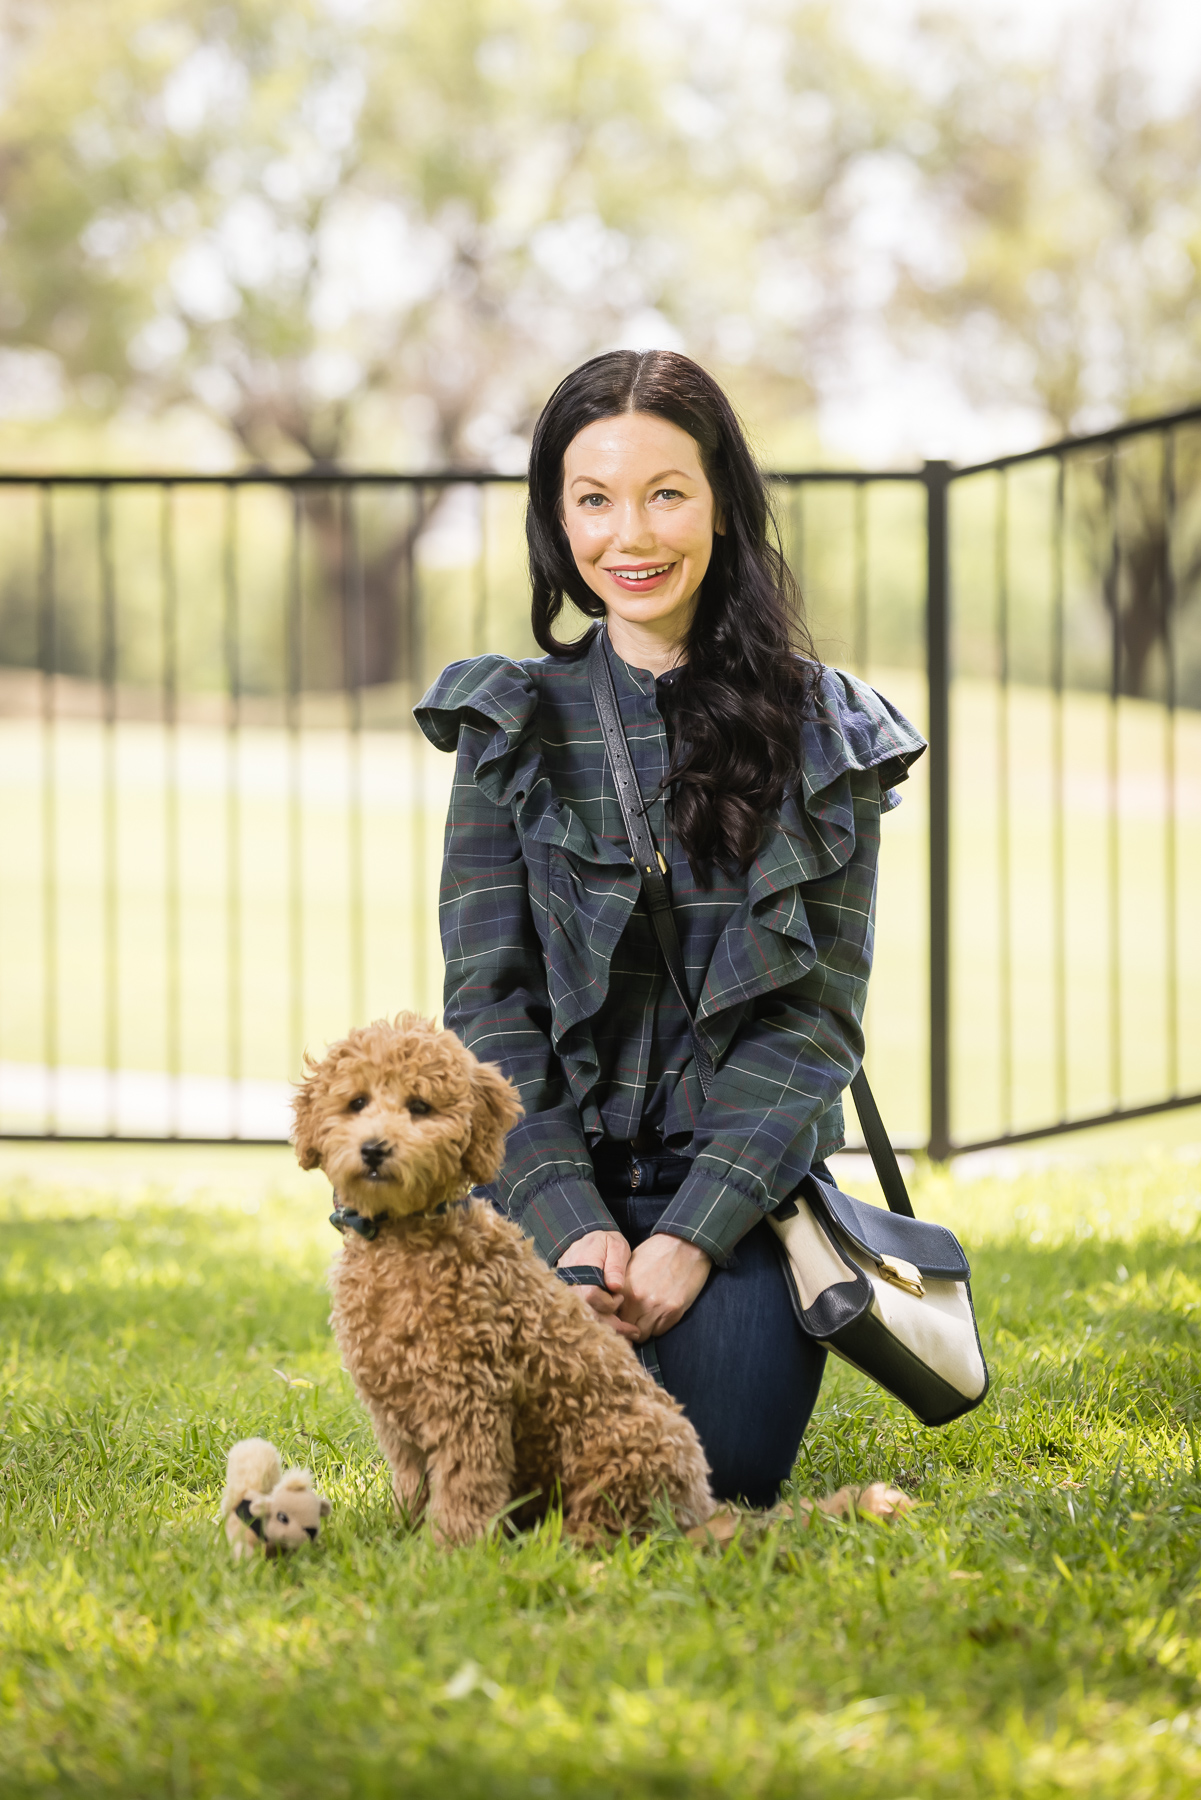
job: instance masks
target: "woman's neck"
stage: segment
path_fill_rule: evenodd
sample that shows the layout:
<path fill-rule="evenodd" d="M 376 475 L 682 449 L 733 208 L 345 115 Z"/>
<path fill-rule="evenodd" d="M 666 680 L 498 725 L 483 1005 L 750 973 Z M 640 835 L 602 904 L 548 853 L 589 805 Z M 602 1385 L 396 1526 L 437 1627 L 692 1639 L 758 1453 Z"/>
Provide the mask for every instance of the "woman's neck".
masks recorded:
<path fill-rule="evenodd" d="M 655 630 L 653 624 L 642 624 L 623 619 L 610 610 L 605 624 L 614 651 L 625 662 L 633 667 L 649 671 L 656 678 L 679 666 L 685 659 L 684 641 Z"/>

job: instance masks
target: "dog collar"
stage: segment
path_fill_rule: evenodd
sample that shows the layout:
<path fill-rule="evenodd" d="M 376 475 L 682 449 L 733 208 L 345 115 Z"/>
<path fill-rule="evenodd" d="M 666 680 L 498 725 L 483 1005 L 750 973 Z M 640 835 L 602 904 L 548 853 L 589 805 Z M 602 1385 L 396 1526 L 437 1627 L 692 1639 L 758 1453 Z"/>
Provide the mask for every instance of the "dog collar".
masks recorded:
<path fill-rule="evenodd" d="M 378 1235 L 380 1225 L 387 1220 L 388 1215 L 365 1216 L 352 1209 L 336 1204 L 334 1210 L 329 1217 L 329 1222 L 343 1236 L 348 1229 L 368 1241 L 373 1241 Z"/>
<path fill-rule="evenodd" d="M 244 1498 L 235 1509 L 237 1517 L 241 1520 L 254 1532 L 255 1536 L 262 1541 L 265 1537 L 262 1520 L 251 1513 L 249 1500 Z"/>

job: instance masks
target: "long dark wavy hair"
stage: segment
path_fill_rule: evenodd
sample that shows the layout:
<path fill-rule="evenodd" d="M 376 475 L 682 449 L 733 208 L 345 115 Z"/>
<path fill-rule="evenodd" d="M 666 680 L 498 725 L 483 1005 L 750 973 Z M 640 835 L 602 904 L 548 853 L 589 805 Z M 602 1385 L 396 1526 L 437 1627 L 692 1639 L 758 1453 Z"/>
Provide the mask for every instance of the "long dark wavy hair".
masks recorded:
<path fill-rule="evenodd" d="M 576 435 L 594 421 L 632 412 L 656 415 L 684 430 L 695 442 L 722 521 L 684 648 L 686 662 L 673 689 L 674 750 L 666 781 L 675 829 L 698 881 L 711 885 L 713 864 L 746 872 L 775 820 L 785 792 L 799 777 L 801 724 L 821 670 L 805 622 L 799 590 L 782 554 L 766 488 L 733 408 L 719 386 L 701 366 L 674 351 L 615 351 L 593 358 L 570 374 L 553 393 L 536 424 L 531 450 L 526 528 L 533 593 L 531 625 L 538 645 L 556 657 L 579 658 L 593 636 L 561 643 L 553 631 L 567 598 L 589 618 L 604 618 L 604 603 L 581 577 L 570 550 L 562 518 L 564 453 Z"/>

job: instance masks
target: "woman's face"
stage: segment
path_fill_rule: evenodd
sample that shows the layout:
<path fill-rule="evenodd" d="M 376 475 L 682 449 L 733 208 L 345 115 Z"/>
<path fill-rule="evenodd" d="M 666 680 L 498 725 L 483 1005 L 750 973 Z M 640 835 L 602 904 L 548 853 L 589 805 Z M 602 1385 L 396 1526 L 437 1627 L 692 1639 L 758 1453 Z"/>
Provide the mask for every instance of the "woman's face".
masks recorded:
<path fill-rule="evenodd" d="M 694 440 L 684 430 L 655 415 L 633 412 L 594 422 L 574 437 L 564 456 L 563 521 L 576 566 L 589 587 L 603 600 L 607 613 L 678 644 L 685 637 L 712 552 L 715 525 L 715 501 Z"/>

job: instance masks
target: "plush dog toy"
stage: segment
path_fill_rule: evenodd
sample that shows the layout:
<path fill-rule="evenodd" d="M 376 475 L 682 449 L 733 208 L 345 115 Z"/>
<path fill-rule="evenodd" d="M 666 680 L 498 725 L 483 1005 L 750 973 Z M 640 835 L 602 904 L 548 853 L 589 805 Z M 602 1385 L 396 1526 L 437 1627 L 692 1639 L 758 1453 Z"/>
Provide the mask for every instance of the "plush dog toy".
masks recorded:
<path fill-rule="evenodd" d="M 322 1167 L 332 1184 L 345 1247 L 331 1274 L 333 1324 L 340 1349 L 392 1470 L 395 1499 L 411 1520 L 427 1507 L 437 1538 L 444 1543 L 470 1542 L 519 1499 L 537 1498 L 514 1516 L 524 1524 L 561 1493 L 565 1531 L 583 1542 L 650 1525 L 661 1502 L 685 1528 L 707 1520 L 714 1511 L 703 1450 L 683 1411 L 646 1374 L 625 1342 L 543 1264 L 517 1226 L 468 1191 L 494 1177 L 502 1161 L 505 1133 L 522 1113 L 514 1089 L 495 1067 L 478 1062 L 456 1037 L 414 1014 L 354 1031 L 308 1068 L 294 1103 L 296 1153 L 303 1168 Z"/>
<path fill-rule="evenodd" d="M 331 1514 L 331 1502 L 314 1491 L 309 1471 L 296 1469 L 284 1472 L 277 1449 L 261 1437 L 236 1442 L 228 1454 L 226 1486 L 220 1503 L 227 1537 L 236 1558 L 261 1553 L 269 1559 L 317 1539 L 321 1520 Z"/>

